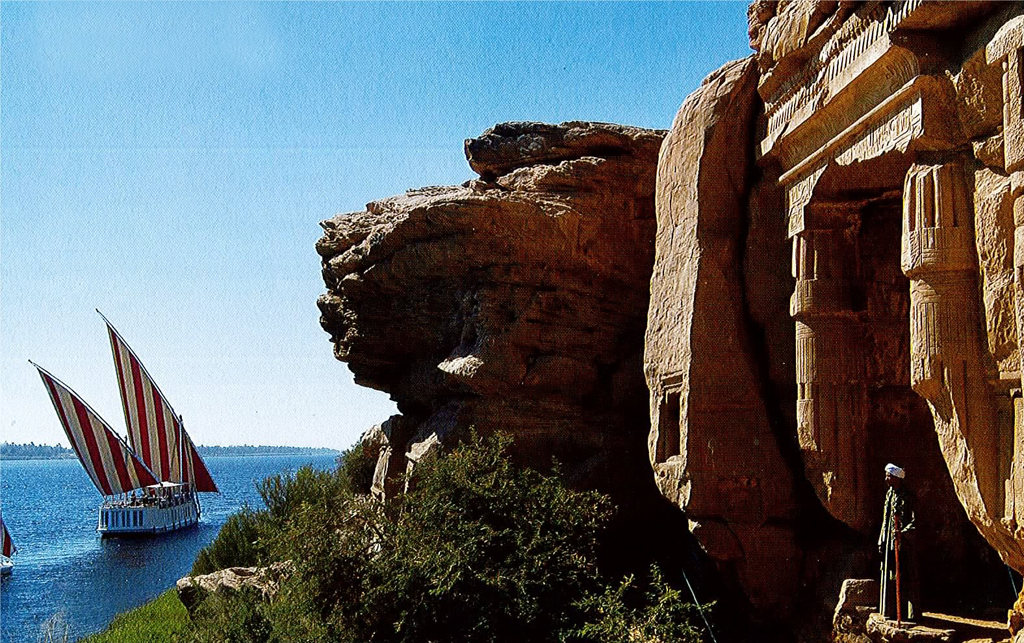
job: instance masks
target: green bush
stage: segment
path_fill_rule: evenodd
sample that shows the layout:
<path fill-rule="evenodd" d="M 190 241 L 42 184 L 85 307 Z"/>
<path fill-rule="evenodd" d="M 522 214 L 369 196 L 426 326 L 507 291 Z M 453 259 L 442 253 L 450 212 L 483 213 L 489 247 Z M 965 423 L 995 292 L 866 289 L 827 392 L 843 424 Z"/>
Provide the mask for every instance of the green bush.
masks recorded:
<path fill-rule="evenodd" d="M 369 494 L 371 489 L 377 461 L 376 454 L 367 449 L 361 441 L 339 455 L 337 459 L 339 472 L 342 477 L 347 488 L 355 493 Z"/>
<path fill-rule="evenodd" d="M 713 605 L 704 606 L 703 610 L 685 601 L 680 591 L 672 588 L 665 582 L 659 567 L 651 568 L 651 581 L 645 595 L 638 600 L 636 595 L 640 593 L 632 575 L 617 585 L 609 585 L 603 593 L 588 596 L 581 601 L 579 606 L 586 612 L 586 623 L 581 627 L 568 631 L 566 638 L 574 641 L 600 643 L 626 643 L 659 642 L 697 643 L 705 640 L 703 633 L 706 627 L 700 620 L 702 610 L 707 617 Z"/>
<path fill-rule="evenodd" d="M 632 579 L 611 585 L 600 575 L 595 561 L 599 542 L 613 509 L 606 495 L 570 490 L 555 471 L 549 475 L 515 466 L 507 456 L 510 438 L 501 436 L 485 439 L 475 438 L 446 455 L 417 466 L 410 492 L 383 505 L 356 491 L 355 476 L 344 464 L 335 473 L 307 471 L 268 478 L 259 488 L 268 509 L 253 513 L 259 553 L 263 560 L 292 560 L 296 569 L 270 604 L 246 595 L 210 602 L 196 616 L 195 641 L 357 641 L 361 643 L 452 642 L 669 641 L 692 643 L 702 640 L 691 621 L 697 613 L 655 572 L 648 593 L 635 588 Z M 222 533 L 226 541 L 251 537 L 246 517 Z M 217 557 L 212 551 L 207 557 L 219 564 L 231 556 Z"/>
<path fill-rule="evenodd" d="M 207 574 L 222 569 L 239 566 L 244 567 L 257 565 L 261 559 L 259 544 L 262 523 L 265 522 L 265 517 L 244 504 L 240 511 L 229 517 L 212 543 L 200 551 L 192 567 L 191 575 Z"/>
<path fill-rule="evenodd" d="M 237 566 L 245 567 L 265 564 L 281 559 L 274 556 L 274 542 L 292 516 L 297 515 L 304 505 L 322 506 L 341 495 L 349 495 L 349 475 L 343 467 L 332 472 L 305 466 L 293 473 L 275 474 L 257 484 L 265 509 L 255 510 L 245 505 L 238 513 L 231 515 L 212 543 L 199 552 L 190 574 L 197 575 Z"/>
<path fill-rule="evenodd" d="M 245 643 L 270 640 L 271 625 L 263 613 L 266 607 L 258 593 L 251 591 L 244 591 L 236 593 L 223 595 L 212 594 L 206 597 L 197 607 L 193 619 L 201 626 L 190 629 L 185 639 L 191 643 Z"/>
<path fill-rule="evenodd" d="M 281 527 L 305 505 L 322 505 L 334 498 L 349 491 L 347 484 L 347 478 L 340 469 L 329 471 L 314 468 L 307 465 L 299 469 L 294 473 L 275 474 L 266 478 L 256 485 L 266 508 L 270 524 Z"/>

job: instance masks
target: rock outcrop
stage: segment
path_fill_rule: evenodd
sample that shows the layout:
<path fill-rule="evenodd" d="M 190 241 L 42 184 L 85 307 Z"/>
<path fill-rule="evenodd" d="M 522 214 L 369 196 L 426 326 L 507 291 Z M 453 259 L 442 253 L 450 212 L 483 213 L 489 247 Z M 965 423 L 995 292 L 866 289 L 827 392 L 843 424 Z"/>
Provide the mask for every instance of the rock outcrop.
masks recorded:
<path fill-rule="evenodd" d="M 754 2 L 748 12 L 754 56 L 714 71 L 684 103 L 662 149 L 658 171 L 656 256 L 648 321 L 645 371 L 651 394 L 650 459 L 662 493 L 685 510 L 696 539 L 727 573 L 735 574 L 756 609 L 779 616 L 795 603 L 817 602 L 840 591 L 836 569 L 866 574 L 879 526 L 883 467 L 889 460 L 904 465 L 918 497 L 926 600 L 935 607 L 965 584 L 991 584 L 999 568 L 974 527 L 1007 562 L 1019 567 L 1023 540 L 1016 532 L 1021 453 L 1020 352 L 1013 311 L 1013 171 L 1007 147 L 1021 109 L 1003 110 L 994 88 L 999 63 L 1021 53 L 1018 6 L 940 2 L 869 3 L 796 0 L 776 3 Z M 1013 60 L 1003 64 L 1006 99 L 1014 100 Z M 942 47 L 955 34 L 961 45 Z"/>
<path fill-rule="evenodd" d="M 191 615 L 208 595 L 228 596 L 240 592 L 252 592 L 258 594 L 263 600 L 271 601 L 279 589 L 281 582 L 293 573 L 294 567 L 290 561 L 274 563 L 267 567 L 233 567 L 202 575 L 183 577 L 176 582 L 176 589 L 179 599 Z"/>
<path fill-rule="evenodd" d="M 878 611 L 879 597 L 879 581 L 875 579 L 846 579 L 842 586 L 833 616 L 831 640 L 835 643 L 871 643 L 871 639 L 867 636 L 866 625 L 869 616 Z"/>
<path fill-rule="evenodd" d="M 416 462 L 465 435 L 469 426 L 484 434 L 502 430 L 514 435 L 516 454 L 524 461 L 544 468 L 556 457 L 574 484 L 609 491 L 627 508 L 660 502 L 646 466 L 647 394 L 642 371 L 643 340 L 655 235 L 654 188 L 657 154 L 665 132 L 608 124 L 574 122 L 557 125 L 506 122 L 465 143 L 468 162 L 482 177 L 459 186 L 424 188 L 368 204 L 366 211 L 341 215 L 323 223 L 325 233 L 318 245 L 328 292 L 319 299 L 323 327 L 331 334 L 337 358 L 347 363 L 358 383 L 389 392 L 402 413 L 381 425 L 388 442 L 381 452 L 374 488 L 379 495 L 399 492 L 402 474 Z"/>
<path fill-rule="evenodd" d="M 607 490 L 664 539 L 680 534 L 656 529 L 659 493 L 681 509 L 694 539 L 764 622 L 782 623 L 807 641 L 826 635 L 843 578 L 874 575 L 885 463 L 901 464 L 918 499 L 924 609 L 960 605 L 964 593 L 981 605 L 1012 602 L 998 587 L 1006 578 L 998 559 L 1024 572 L 1024 350 L 1024 10 L 1020 3 L 820 0 L 754 1 L 748 11 L 752 56 L 716 70 L 684 103 L 669 133 L 597 123 L 504 123 L 465 143 L 467 158 L 479 177 L 460 186 L 417 189 L 324 222 L 322 323 L 359 383 L 389 392 L 402 412 L 380 426 L 374 492 L 384 497 L 401 492 L 402 474 L 475 426 L 482 432 L 505 430 L 516 436 L 517 458 L 541 467 L 557 456 L 575 484 Z M 868 636 L 862 595 L 835 618 L 858 624 L 847 634 Z M 876 622 L 876 636 L 903 636 Z"/>
<path fill-rule="evenodd" d="M 745 306 L 743 261 L 752 160 L 734 151 L 751 140 L 756 93 L 757 70 L 752 59 L 733 62 L 711 75 L 682 106 L 660 153 L 657 190 L 658 236 L 646 338 L 645 371 L 651 395 L 651 437 L 649 449 L 660 491 L 685 511 L 694 535 L 711 556 L 733 568 L 753 604 L 763 610 L 789 610 L 788 596 L 796 592 L 801 555 L 795 541 L 793 480 L 777 448 L 764 399 L 761 374 L 748 329 L 751 322 Z"/>

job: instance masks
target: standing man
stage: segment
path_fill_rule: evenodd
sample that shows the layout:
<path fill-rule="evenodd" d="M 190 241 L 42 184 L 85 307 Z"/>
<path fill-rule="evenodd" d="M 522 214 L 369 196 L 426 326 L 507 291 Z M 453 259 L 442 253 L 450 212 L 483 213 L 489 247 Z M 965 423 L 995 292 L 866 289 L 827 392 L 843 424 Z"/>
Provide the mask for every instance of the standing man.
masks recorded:
<path fill-rule="evenodd" d="M 914 542 L 914 495 L 904 486 L 905 471 L 891 462 L 885 466 L 885 478 L 888 488 L 885 499 L 882 526 L 878 542 L 878 551 L 882 555 L 879 612 L 888 620 L 916 621 L 920 616 L 919 591 Z M 901 606 L 897 612 L 898 600 Z"/>

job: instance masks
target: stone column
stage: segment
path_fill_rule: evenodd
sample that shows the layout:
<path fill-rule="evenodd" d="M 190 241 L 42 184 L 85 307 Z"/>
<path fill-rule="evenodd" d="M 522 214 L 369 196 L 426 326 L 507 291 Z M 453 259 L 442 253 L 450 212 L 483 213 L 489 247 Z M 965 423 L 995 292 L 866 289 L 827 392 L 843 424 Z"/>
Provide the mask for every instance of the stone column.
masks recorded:
<path fill-rule="evenodd" d="M 796 368 L 798 391 L 797 411 L 798 437 L 808 475 L 825 507 L 837 518 L 856 528 L 866 528 L 871 517 L 864 506 L 866 478 L 864 461 L 867 396 L 862 352 L 857 345 L 861 327 L 851 307 L 849 281 L 855 266 L 856 240 L 850 227 L 805 229 L 793 238 L 793 275 L 797 279 L 789 310 L 796 323 Z"/>
<path fill-rule="evenodd" d="M 905 180 L 901 267 L 910 282 L 911 385 L 930 405 L 939 439 L 958 493 L 969 514 L 986 515 L 986 505 L 1002 504 L 998 480 L 996 419 L 982 358 L 980 310 L 977 288 L 977 264 L 973 230 L 973 208 L 966 173 L 962 164 L 913 165 Z M 962 456 L 950 458 L 954 452 Z"/>
<path fill-rule="evenodd" d="M 1024 389 L 1024 16 L 1020 16 L 1003 25 L 986 48 L 986 60 L 991 65 L 1000 64 L 1002 69 L 1004 168 L 1011 177 L 1011 188 L 1014 201 L 1014 253 L 1015 313 L 1020 360 L 1018 367 Z M 1006 497 L 1004 521 L 1010 529 L 1015 530 L 1024 525 L 1024 434 L 1024 407 L 1018 389 L 1014 400 L 1015 426 L 1010 476 Z M 1020 570 L 1024 564 L 1024 560 L 1018 558 L 1012 562 Z"/>

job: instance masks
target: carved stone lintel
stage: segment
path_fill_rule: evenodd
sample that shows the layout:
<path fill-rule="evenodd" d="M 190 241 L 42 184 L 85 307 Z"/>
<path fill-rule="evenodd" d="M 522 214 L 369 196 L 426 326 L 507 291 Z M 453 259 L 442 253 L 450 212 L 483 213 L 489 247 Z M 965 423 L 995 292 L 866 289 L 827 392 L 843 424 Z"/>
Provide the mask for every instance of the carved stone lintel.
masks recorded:
<path fill-rule="evenodd" d="M 949 149 L 956 146 L 962 134 L 949 108 L 948 83 L 933 76 L 918 76 L 882 101 L 874 108 L 811 152 L 798 154 L 792 159 L 780 157 L 786 170 L 780 177 L 780 183 L 785 186 L 788 229 L 790 237 L 807 229 L 805 209 L 815 196 L 819 181 L 828 168 L 836 166 L 847 166 L 882 157 L 888 153 Z"/>

